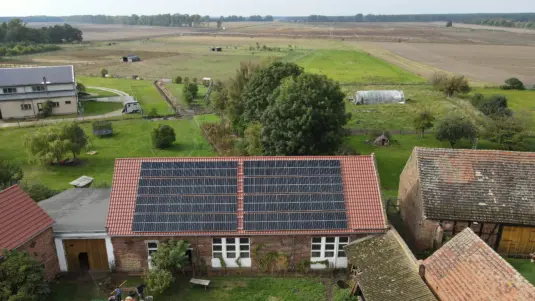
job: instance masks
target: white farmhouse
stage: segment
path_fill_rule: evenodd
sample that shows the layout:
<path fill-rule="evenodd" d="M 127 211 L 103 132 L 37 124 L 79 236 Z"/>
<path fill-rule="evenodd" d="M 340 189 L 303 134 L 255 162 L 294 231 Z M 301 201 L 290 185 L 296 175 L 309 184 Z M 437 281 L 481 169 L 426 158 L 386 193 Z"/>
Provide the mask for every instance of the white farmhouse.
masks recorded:
<path fill-rule="evenodd" d="M 78 112 L 78 102 L 74 69 L 73 66 L 51 66 L 49 67 L 13 68 L 0 68 L 0 119 L 19 119 L 37 116 L 43 109 L 44 103 L 48 100 L 52 101 L 53 105 L 52 115 L 74 114 Z"/>

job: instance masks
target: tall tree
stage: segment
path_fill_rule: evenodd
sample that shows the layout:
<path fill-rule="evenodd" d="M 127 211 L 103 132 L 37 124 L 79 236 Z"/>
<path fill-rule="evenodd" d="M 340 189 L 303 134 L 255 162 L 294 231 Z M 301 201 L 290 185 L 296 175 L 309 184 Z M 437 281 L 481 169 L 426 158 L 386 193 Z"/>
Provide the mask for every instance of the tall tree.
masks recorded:
<path fill-rule="evenodd" d="M 435 118 L 432 113 L 426 110 L 423 110 L 416 116 L 413 122 L 414 127 L 415 129 L 420 131 L 421 132 L 421 136 L 423 139 L 425 131 L 426 130 L 432 128 L 435 120 Z"/>
<path fill-rule="evenodd" d="M 261 138 L 265 155 L 314 155 L 334 153 L 338 148 L 344 133 L 343 127 L 349 118 L 345 111 L 344 95 L 340 88 L 339 84 L 322 75 L 308 74 L 303 74 L 295 78 L 288 78 L 275 92 L 273 96 L 273 103 L 267 108 L 262 120 L 264 127 L 261 134 Z"/>
<path fill-rule="evenodd" d="M 521 149 L 524 141 L 527 135 L 527 131 L 526 126 L 523 121 L 515 117 L 495 117 L 488 127 L 486 135 L 489 140 L 498 144 L 504 149 L 509 150 L 517 149 Z"/>
<path fill-rule="evenodd" d="M 242 94 L 247 84 L 259 66 L 249 61 L 250 62 L 242 62 L 239 69 L 236 70 L 235 76 L 230 79 L 226 86 L 228 100 L 225 109 L 225 116 L 226 120 L 238 134 L 242 135 L 246 127 L 246 125 L 241 117 L 244 111 L 244 105 L 242 97 Z"/>
<path fill-rule="evenodd" d="M 14 250 L 10 251 L 4 250 L 3 254 L 3 258 L 0 262 L 0 301 L 13 301 L 17 300 L 26 301 L 38 301 L 47 300 L 47 296 L 50 291 L 47 283 L 44 278 L 44 274 L 43 265 L 39 263 L 27 253 Z"/>
<path fill-rule="evenodd" d="M 252 122 L 259 121 L 261 116 L 268 106 L 269 104 L 269 97 L 273 92 L 281 83 L 283 79 L 291 76 L 296 77 L 303 73 L 303 68 L 293 63 L 286 63 L 277 61 L 255 71 L 253 75 L 247 84 L 243 92 L 242 97 L 244 105 L 244 111 L 242 116 L 243 120 L 243 124 L 248 124 Z"/>
<path fill-rule="evenodd" d="M 12 161 L 8 160 L 2 160 L 0 163 L 0 190 L 4 189 L 20 181 L 23 177 L 23 173 L 22 169 L 19 165 Z"/>
<path fill-rule="evenodd" d="M 70 151 L 72 154 L 74 159 L 80 154 L 83 148 L 87 146 L 88 140 L 87 136 L 83 130 L 78 124 L 74 122 L 59 124 L 59 130 L 62 132 L 61 139 L 70 141 Z"/>
<path fill-rule="evenodd" d="M 475 138 L 477 133 L 475 128 L 471 122 L 462 118 L 462 117 L 455 115 L 451 115 L 453 116 L 448 116 L 441 120 L 437 128 L 436 136 L 437 140 L 442 141 L 448 141 L 451 147 L 454 148 L 455 144 L 460 140 L 464 138 L 471 140 Z"/>

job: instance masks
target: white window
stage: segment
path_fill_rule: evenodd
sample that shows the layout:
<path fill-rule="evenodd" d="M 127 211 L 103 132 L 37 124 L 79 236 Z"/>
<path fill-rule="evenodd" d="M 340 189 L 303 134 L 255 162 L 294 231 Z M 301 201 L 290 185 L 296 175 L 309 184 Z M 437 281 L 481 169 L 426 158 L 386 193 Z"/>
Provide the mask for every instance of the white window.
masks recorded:
<path fill-rule="evenodd" d="M 212 257 L 212 267 L 221 267 L 221 263 L 219 257 L 223 259 L 227 267 L 251 267 L 250 250 L 250 242 L 249 238 L 213 238 L 212 245 L 213 252 Z M 237 260 L 239 260 L 240 265 L 239 266 Z"/>
<path fill-rule="evenodd" d="M 148 265 L 149 269 L 152 269 L 152 264 L 151 259 L 152 261 L 152 257 L 151 255 L 158 250 L 159 241 L 147 241 L 148 260 Z"/>
<path fill-rule="evenodd" d="M 3 93 L 8 94 L 13 93 L 17 93 L 17 88 L 3 88 Z"/>
<path fill-rule="evenodd" d="M 318 262 L 328 260 L 330 267 L 341 268 L 347 268 L 347 259 L 343 247 L 348 244 L 350 238 L 346 237 L 313 237 L 311 245 L 311 262 Z M 324 264 L 318 263 L 314 263 L 310 266 L 315 269 L 328 268 Z"/>
<path fill-rule="evenodd" d="M 32 91 L 35 92 L 41 92 L 46 90 L 44 86 L 40 85 L 38 86 L 32 86 Z"/>
<path fill-rule="evenodd" d="M 21 104 L 21 110 L 31 110 L 32 107 L 31 104 Z"/>

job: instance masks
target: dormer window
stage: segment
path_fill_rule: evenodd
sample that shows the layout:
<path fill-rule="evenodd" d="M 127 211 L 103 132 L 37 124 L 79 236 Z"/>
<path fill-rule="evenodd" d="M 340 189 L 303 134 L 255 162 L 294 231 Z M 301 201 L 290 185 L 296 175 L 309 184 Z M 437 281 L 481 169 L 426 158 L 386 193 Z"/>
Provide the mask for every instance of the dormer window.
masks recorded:
<path fill-rule="evenodd" d="M 32 86 L 32 91 L 35 92 L 41 92 L 46 90 L 45 87 L 46 86 L 40 85 L 36 86 Z"/>

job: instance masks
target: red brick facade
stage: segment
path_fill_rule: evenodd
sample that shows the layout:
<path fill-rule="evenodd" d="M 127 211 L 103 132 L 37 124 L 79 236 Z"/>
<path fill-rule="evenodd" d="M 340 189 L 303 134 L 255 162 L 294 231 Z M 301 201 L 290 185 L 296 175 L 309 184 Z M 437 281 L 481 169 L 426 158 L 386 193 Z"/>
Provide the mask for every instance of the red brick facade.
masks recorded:
<path fill-rule="evenodd" d="M 128 272 L 139 272 L 145 270 L 148 266 L 148 254 L 146 242 L 152 240 L 156 241 L 175 240 L 186 240 L 191 244 L 192 252 L 192 261 L 196 264 L 200 264 L 200 258 L 209 267 L 211 266 L 212 252 L 212 239 L 216 237 L 200 236 L 195 237 L 113 237 L 112 242 L 114 249 L 116 266 L 119 271 Z M 259 256 L 271 251 L 283 252 L 290 255 L 290 266 L 301 260 L 311 258 L 311 235 L 280 235 L 278 236 L 241 236 L 250 238 L 250 252 L 252 260 L 252 268 L 256 269 L 256 264 L 254 258 L 254 251 L 256 247 L 261 244 L 265 246 L 258 251 Z M 349 235 L 351 241 L 364 237 L 366 235 Z M 314 235 L 317 236 L 326 236 L 324 235 Z M 230 237 L 239 237 L 237 236 L 227 236 Z"/>
<path fill-rule="evenodd" d="M 35 237 L 26 242 L 22 245 L 16 248 L 19 251 L 23 251 L 28 253 L 32 256 L 38 261 L 44 265 L 45 279 L 49 280 L 54 278 L 60 271 L 54 240 L 52 227 L 50 227 Z"/>

